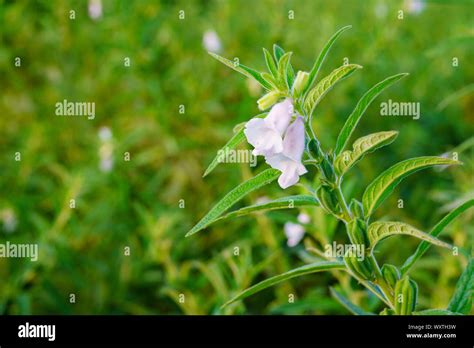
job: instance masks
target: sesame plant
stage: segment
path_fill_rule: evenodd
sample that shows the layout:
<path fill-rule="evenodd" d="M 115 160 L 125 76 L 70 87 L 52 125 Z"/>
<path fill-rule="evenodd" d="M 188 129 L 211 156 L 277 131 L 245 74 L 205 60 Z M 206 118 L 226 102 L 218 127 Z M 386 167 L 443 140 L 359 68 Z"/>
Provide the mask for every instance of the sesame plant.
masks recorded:
<path fill-rule="evenodd" d="M 428 167 L 460 165 L 459 161 L 446 157 L 426 156 L 407 159 L 388 168 L 375 178 L 366 188 L 360 200 L 354 197 L 345 197 L 342 188 L 344 177 L 367 155 L 393 142 L 399 134 L 395 131 L 381 131 L 364 136 L 356 140 L 349 146 L 351 136 L 368 107 L 378 95 L 408 74 L 402 73 L 388 77 L 373 86 L 362 96 L 340 130 L 334 149 L 326 149 L 313 130 L 312 123 L 318 105 L 325 95 L 337 84 L 361 68 L 358 64 L 346 64 L 336 69 L 323 79 L 318 79 L 318 73 L 331 47 L 340 35 L 351 26 L 347 26 L 335 33 L 325 45 L 309 72 L 299 71 L 295 74 L 291 62 L 292 52 L 286 52 L 276 44 L 273 48 L 273 56 L 268 50 L 263 49 L 268 72 L 260 72 L 239 63 L 231 61 L 210 52 L 211 56 L 245 76 L 254 79 L 266 90 L 266 94 L 257 101 L 258 107 L 262 112 L 248 121 L 235 127 L 233 136 L 221 150 L 233 149 L 246 140 L 253 148 L 253 155 L 262 156 L 269 167 L 252 178 L 240 184 L 223 197 L 185 236 L 191 236 L 219 220 L 234 218 L 256 212 L 304 207 L 319 207 L 344 224 L 350 247 L 345 249 L 343 255 L 329 255 L 319 250 L 317 262 L 313 262 L 265 280 L 241 292 L 227 302 L 224 306 L 245 298 L 265 288 L 294 277 L 325 271 L 341 271 L 356 279 L 360 285 L 379 299 L 383 307 L 379 314 L 392 315 L 429 314 L 433 315 L 466 314 L 471 310 L 474 279 L 474 265 L 469 251 L 451 245 L 438 239 L 439 234 L 459 215 L 474 205 L 474 199 L 467 200 L 449 213 L 427 233 L 401 221 L 372 221 L 374 213 L 402 180 L 409 175 Z M 418 285 L 409 274 L 410 270 L 425 253 L 431 245 L 452 250 L 453 257 L 459 255 L 467 259 L 467 265 L 459 280 L 448 308 L 417 311 Z M 284 190 L 298 183 L 301 176 L 307 174 L 312 169 L 318 177 L 313 187 L 307 187 L 307 194 L 289 196 L 245 207 L 229 212 L 231 207 L 249 193 L 277 180 L 280 187 Z M 407 235 L 419 239 L 420 243 L 414 253 L 399 267 L 389 264 L 380 265 L 373 251 L 381 240 L 396 235 Z M 353 303 L 339 292 L 331 288 L 331 295 L 353 314 L 372 314 Z M 208 175 L 219 163 L 217 156 L 209 166 L 204 175 Z M 363 250 L 363 258 L 356 254 L 354 250 Z"/>

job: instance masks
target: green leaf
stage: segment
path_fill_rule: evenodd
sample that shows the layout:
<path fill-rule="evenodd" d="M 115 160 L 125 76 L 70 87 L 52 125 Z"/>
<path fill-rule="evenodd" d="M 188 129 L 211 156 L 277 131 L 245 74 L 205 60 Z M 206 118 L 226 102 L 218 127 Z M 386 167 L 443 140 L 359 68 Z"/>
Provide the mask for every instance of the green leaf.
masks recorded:
<path fill-rule="evenodd" d="M 344 307 L 350 312 L 355 315 L 374 315 L 373 313 L 367 312 L 361 308 L 351 302 L 345 297 L 340 293 L 337 291 L 332 287 L 330 287 L 330 291 L 332 296 Z"/>
<path fill-rule="evenodd" d="M 244 121 L 234 126 L 233 131 L 234 135 L 232 137 L 217 153 L 217 154 L 206 170 L 202 177 L 205 177 L 216 168 L 219 163 L 219 154 L 221 151 L 225 153 L 225 151 L 230 150 L 235 148 L 245 139 L 244 128 L 248 121 Z M 262 118 L 266 116 L 269 112 L 265 112 L 257 115 L 252 118 Z"/>
<path fill-rule="evenodd" d="M 264 72 L 262 74 L 261 72 L 261 77 L 270 85 L 272 86 L 272 89 L 278 89 L 278 85 L 275 79 L 271 74 Z"/>
<path fill-rule="evenodd" d="M 466 268 L 461 275 L 456 285 L 455 291 L 453 296 L 448 306 L 448 310 L 454 312 L 465 314 L 468 314 L 471 310 L 472 306 L 472 302 L 474 283 L 474 259 L 471 257 Z"/>
<path fill-rule="evenodd" d="M 379 175 L 365 190 L 362 201 L 365 213 L 367 217 L 370 217 L 374 211 L 391 193 L 398 184 L 407 176 L 422 169 L 437 165 L 449 165 L 462 164 L 460 162 L 446 158 L 433 156 L 426 156 L 424 157 L 413 158 L 398 163 L 389 168 Z"/>
<path fill-rule="evenodd" d="M 438 246 L 443 247 L 450 249 L 452 248 L 450 245 L 442 241 L 405 223 L 399 222 L 395 222 L 380 221 L 370 224 L 368 230 L 368 236 L 370 244 L 370 249 L 373 250 L 377 243 L 382 240 L 393 235 L 410 235 L 428 242 Z"/>
<path fill-rule="evenodd" d="M 287 84 L 290 87 L 288 88 L 292 88 L 293 84 L 294 84 L 295 76 L 294 70 L 290 61 L 287 66 L 286 76 Z"/>
<path fill-rule="evenodd" d="M 205 177 L 211 172 L 215 169 L 220 162 L 219 160 L 220 156 L 219 154 L 235 148 L 245 139 L 244 128 L 241 128 L 238 132 L 234 134 L 231 138 L 217 153 L 213 160 L 208 167 L 203 175 L 203 177 Z"/>
<path fill-rule="evenodd" d="M 274 181 L 281 173 L 279 170 L 273 169 L 267 169 L 254 177 L 242 183 L 228 193 L 186 234 L 186 237 L 190 236 L 205 228 L 209 225 L 216 219 L 221 216 L 224 212 L 249 193 L 257 189 Z"/>
<path fill-rule="evenodd" d="M 465 202 L 455 209 L 449 213 L 441 220 L 434 226 L 430 233 L 433 237 L 437 237 L 452 221 L 465 211 L 470 208 L 474 206 L 474 198 Z M 423 241 L 418 246 L 414 254 L 408 258 L 400 269 L 402 275 L 406 274 L 410 268 L 414 265 L 417 260 L 421 258 L 431 245 L 427 242 Z"/>
<path fill-rule="evenodd" d="M 281 58 L 285 53 L 285 52 L 281 47 L 276 44 L 274 44 L 273 47 L 273 51 L 275 59 L 276 62 L 278 63 Z"/>
<path fill-rule="evenodd" d="M 245 207 L 229 213 L 215 220 L 215 222 L 220 220 L 237 217 L 243 216 L 255 212 L 267 211 L 283 209 L 290 209 L 298 207 L 311 206 L 319 206 L 319 202 L 315 197 L 308 195 L 296 195 L 277 199 L 267 202 L 253 205 Z"/>
<path fill-rule="evenodd" d="M 335 164 L 335 168 L 340 176 L 342 175 L 347 171 L 366 155 L 375 151 L 376 150 L 393 142 L 399 133 L 395 131 L 386 131 L 371 134 L 358 139 L 354 142 L 352 151 L 344 151 L 336 157 Z"/>
<path fill-rule="evenodd" d="M 460 313 L 450 312 L 452 311 L 441 309 L 429 309 L 420 311 L 414 312 L 411 313 L 414 315 L 460 315 Z"/>
<path fill-rule="evenodd" d="M 263 48 L 264 54 L 265 59 L 267 67 L 269 71 L 275 79 L 278 75 L 277 71 L 277 67 L 275 62 L 272 56 L 269 51 L 265 48 Z"/>
<path fill-rule="evenodd" d="M 330 38 L 321 51 L 310 72 L 307 86 L 303 92 L 304 96 L 308 90 L 312 87 L 316 80 L 317 76 L 326 57 L 330 49 L 339 36 L 345 31 L 353 27 L 349 25 L 344 27 L 340 29 Z"/>
<path fill-rule="evenodd" d="M 344 65 L 334 70 L 327 76 L 320 81 L 308 94 L 305 100 L 304 105 L 307 114 L 311 115 L 317 105 L 326 94 L 338 82 L 349 76 L 357 69 L 363 68 L 362 66 L 355 64 L 347 64 L 349 65 Z"/>
<path fill-rule="evenodd" d="M 265 88 L 268 90 L 271 90 L 271 86 L 263 79 L 259 72 L 240 63 L 236 65 L 235 63 L 227 59 L 212 52 L 208 52 L 210 55 L 222 63 L 234 70 L 242 74 L 247 77 L 255 79 L 258 82 Z"/>
<path fill-rule="evenodd" d="M 353 132 L 362 116 L 365 112 L 368 107 L 377 96 L 384 90 L 407 75 L 407 73 L 402 73 L 387 78 L 384 80 L 378 83 L 365 93 L 362 97 L 358 102 L 355 108 L 346 121 L 338 136 L 335 149 L 335 154 L 338 155 L 343 151 Z"/>
<path fill-rule="evenodd" d="M 292 54 L 292 52 L 286 52 L 280 59 L 278 63 L 278 83 L 281 89 L 288 89 L 292 86 L 288 84 L 288 68 Z"/>
<path fill-rule="evenodd" d="M 222 307 L 226 306 L 236 301 L 243 299 L 269 287 L 281 282 L 295 277 L 309 274 L 328 270 L 337 269 L 345 269 L 344 263 L 340 261 L 322 261 L 303 266 L 284 273 L 267 279 L 245 290 L 223 305 Z"/>

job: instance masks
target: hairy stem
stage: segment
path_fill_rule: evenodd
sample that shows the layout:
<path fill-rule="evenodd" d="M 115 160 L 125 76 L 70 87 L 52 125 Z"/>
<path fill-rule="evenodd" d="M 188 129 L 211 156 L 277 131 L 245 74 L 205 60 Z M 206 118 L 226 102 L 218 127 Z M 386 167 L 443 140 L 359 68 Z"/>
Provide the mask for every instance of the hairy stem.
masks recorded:
<path fill-rule="evenodd" d="M 376 259 L 375 258 L 373 254 L 369 254 L 369 260 L 375 272 L 376 276 L 376 284 L 379 285 L 382 291 L 389 300 L 392 304 L 394 300 L 392 292 L 389 286 L 385 280 L 382 274 Z"/>
<path fill-rule="evenodd" d="M 343 215 L 343 219 L 346 223 L 350 221 L 352 219 L 351 212 L 350 212 L 344 197 L 339 183 L 338 185 L 337 183 L 335 191 L 338 199 L 339 204 L 341 207 Z"/>

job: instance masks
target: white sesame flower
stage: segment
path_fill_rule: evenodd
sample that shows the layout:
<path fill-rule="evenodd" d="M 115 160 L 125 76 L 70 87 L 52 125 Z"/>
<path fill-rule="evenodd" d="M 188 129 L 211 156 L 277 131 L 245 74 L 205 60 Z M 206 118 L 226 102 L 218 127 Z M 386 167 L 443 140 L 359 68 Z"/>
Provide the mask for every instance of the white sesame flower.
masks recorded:
<path fill-rule="evenodd" d="M 91 19 L 96 20 L 102 17 L 102 1 L 100 0 L 89 0 L 88 7 L 88 12 L 89 16 Z"/>
<path fill-rule="evenodd" d="M 98 132 L 99 139 L 104 142 L 110 140 L 112 137 L 112 132 L 109 127 L 103 126 L 102 128 L 101 126 Z"/>
<path fill-rule="evenodd" d="M 114 165 L 113 158 L 111 157 L 102 157 L 100 161 L 100 170 L 103 172 L 110 172 L 113 168 L 113 163 Z"/>
<path fill-rule="evenodd" d="M 284 231 L 285 235 L 287 238 L 287 244 L 289 247 L 293 247 L 297 245 L 302 239 L 304 235 L 305 231 L 302 225 L 291 222 L 286 222 L 284 226 Z"/>
<path fill-rule="evenodd" d="M 424 0 L 406 0 L 406 7 L 408 12 L 413 14 L 417 15 L 424 11 L 426 5 Z"/>
<path fill-rule="evenodd" d="M 255 202 L 257 204 L 263 204 L 267 203 L 271 201 L 267 196 L 261 196 L 257 198 Z"/>
<path fill-rule="evenodd" d="M 282 102 L 278 103 L 273 106 L 266 118 L 255 118 L 246 123 L 244 132 L 249 143 L 254 146 L 253 155 L 271 156 L 283 151 L 283 141 L 282 137 L 290 122 L 293 111 L 293 107 L 291 99 L 286 99 Z"/>
<path fill-rule="evenodd" d="M 0 218 L 3 223 L 3 228 L 6 233 L 11 233 L 15 231 L 18 222 L 14 211 L 10 208 L 7 208 L 1 211 L 0 212 Z"/>
<path fill-rule="evenodd" d="M 308 224 L 310 221 L 310 216 L 308 214 L 304 213 L 300 213 L 297 218 L 298 222 L 300 222 L 302 224 Z"/>
<path fill-rule="evenodd" d="M 221 42 L 219 37 L 216 32 L 212 30 L 209 30 L 204 33 L 203 38 L 203 45 L 206 50 L 210 52 L 216 53 L 220 52 L 221 48 Z"/>
<path fill-rule="evenodd" d="M 280 170 L 282 173 L 278 180 L 279 186 L 285 189 L 295 184 L 299 181 L 299 176 L 308 172 L 301 162 L 301 160 L 305 147 L 305 134 L 303 118 L 299 115 L 296 120 L 288 127 L 283 142 L 283 151 L 272 156 L 265 157 L 266 162 L 273 168 Z"/>

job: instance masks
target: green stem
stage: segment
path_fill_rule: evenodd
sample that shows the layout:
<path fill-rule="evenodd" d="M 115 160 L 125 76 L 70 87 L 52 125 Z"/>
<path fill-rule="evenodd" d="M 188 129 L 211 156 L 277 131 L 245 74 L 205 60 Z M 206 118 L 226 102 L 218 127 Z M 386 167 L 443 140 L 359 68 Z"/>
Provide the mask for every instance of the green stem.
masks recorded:
<path fill-rule="evenodd" d="M 346 223 L 350 221 L 352 218 L 351 214 L 347 205 L 344 197 L 339 183 L 336 183 L 336 187 L 335 189 L 336 195 L 342 210 L 343 215 L 343 219 Z"/>
<path fill-rule="evenodd" d="M 394 309 L 394 307 L 392 303 L 388 298 L 384 292 L 383 293 L 384 296 L 382 296 L 375 290 L 374 290 L 372 285 L 367 281 L 357 276 L 350 271 L 351 270 L 346 269 L 346 272 L 357 280 L 358 280 L 360 284 L 361 284 L 376 296 L 386 304 L 389 308 Z"/>
<path fill-rule="evenodd" d="M 376 284 L 378 284 L 384 294 L 392 304 L 394 300 L 391 289 L 385 280 L 377 262 L 377 261 L 372 253 L 369 256 L 369 260 L 375 272 L 376 276 Z"/>

